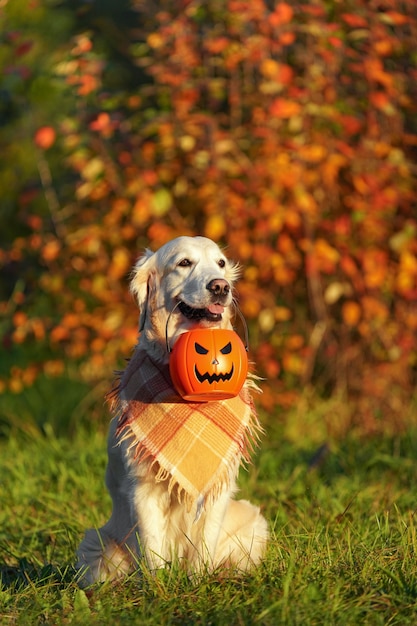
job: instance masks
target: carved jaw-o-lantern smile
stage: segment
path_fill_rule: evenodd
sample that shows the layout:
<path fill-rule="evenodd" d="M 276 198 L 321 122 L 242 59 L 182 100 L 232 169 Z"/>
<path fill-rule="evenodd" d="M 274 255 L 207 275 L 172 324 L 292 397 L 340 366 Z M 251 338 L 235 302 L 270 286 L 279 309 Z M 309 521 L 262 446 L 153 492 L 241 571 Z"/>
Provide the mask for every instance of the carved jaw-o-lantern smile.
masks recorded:
<path fill-rule="evenodd" d="M 233 330 L 207 329 L 195 329 L 182 334 L 174 345 L 170 358 L 170 372 L 174 385 L 179 393 L 185 400 L 196 401 L 222 400 L 238 395 L 246 379 L 248 366 L 248 361 L 246 349 L 238 335 Z"/>

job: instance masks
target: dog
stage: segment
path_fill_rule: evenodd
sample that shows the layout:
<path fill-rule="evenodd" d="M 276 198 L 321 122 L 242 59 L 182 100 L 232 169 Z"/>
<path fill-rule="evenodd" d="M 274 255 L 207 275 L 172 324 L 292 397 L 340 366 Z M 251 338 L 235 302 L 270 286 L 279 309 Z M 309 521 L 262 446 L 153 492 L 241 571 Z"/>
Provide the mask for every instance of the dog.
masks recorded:
<path fill-rule="evenodd" d="M 111 421 L 108 440 L 108 463 L 106 473 L 106 484 L 113 502 L 111 518 L 102 528 L 87 530 L 77 552 L 77 567 L 80 585 L 86 587 L 98 582 L 120 579 L 140 569 L 142 558 L 150 570 L 155 571 L 174 562 L 182 564 L 190 575 L 225 568 L 244 573 L 259 564 L 264 555 L 268 539 L 268 524 L 258 508 L 245 500 L 235 500 L 236 479 L 241 459 L 239 452 L 236 463 L 230 464 L 228 480 L 205 499 L 183 498 L 168 472 L 163 472 L 151 454 L 139 454 L 132 442 L 129 431 L 124 437 L 117 414 Z M 144 356 L 163 369 L 168 362 L 167 338 L 171 346 L 181 334 L 196 327 L 231 329 L 234 312 L 234 285 L 239 273 L 239 267 L 228 259 L 214 242 L 204 237 L 181 236 L 164 245 L 155 254 L 149 250 L 137 261 L 132 274 L 131 289 L 139 304 L 139 340 L 132 358 L 138 354 Z M 121 403 L 125 408 L 130 404 L 121 390 Z M 153 395 L 150 387 L 145 393 Z"/>

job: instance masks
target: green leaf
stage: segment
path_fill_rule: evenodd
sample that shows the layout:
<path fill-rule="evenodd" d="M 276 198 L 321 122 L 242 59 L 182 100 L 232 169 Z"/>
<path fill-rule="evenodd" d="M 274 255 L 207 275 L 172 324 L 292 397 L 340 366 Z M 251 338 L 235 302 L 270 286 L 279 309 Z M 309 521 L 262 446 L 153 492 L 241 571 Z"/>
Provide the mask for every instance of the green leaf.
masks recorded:
<path fill-rule="evenodd" d="M 172 197 L 170 192 L 167 189 L 163 188 L 156 191 L 152 199 L 152 212 L 154 216 L 160 218 L 167 214 L 172 206 Z"/>

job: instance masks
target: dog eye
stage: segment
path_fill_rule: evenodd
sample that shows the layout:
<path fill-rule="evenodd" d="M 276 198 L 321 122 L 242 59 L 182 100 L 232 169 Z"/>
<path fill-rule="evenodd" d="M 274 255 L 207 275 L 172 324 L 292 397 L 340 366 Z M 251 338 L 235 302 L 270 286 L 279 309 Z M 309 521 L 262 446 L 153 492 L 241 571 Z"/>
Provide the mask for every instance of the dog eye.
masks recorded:
<path fill-rule="evenodd" d="M 186 259 L 182 259 L 178 264 L 178 266 L 183 267 L 188 267 L 192 265 L 192 263 L 189 259 L 185 258 Z"/>
<path fill-rule="evenodd" d="M 220 268 L 224 268 L 226 264 L 225 260 L 224 259 L 220 259 L 218 262 L 218 264 Z"/>

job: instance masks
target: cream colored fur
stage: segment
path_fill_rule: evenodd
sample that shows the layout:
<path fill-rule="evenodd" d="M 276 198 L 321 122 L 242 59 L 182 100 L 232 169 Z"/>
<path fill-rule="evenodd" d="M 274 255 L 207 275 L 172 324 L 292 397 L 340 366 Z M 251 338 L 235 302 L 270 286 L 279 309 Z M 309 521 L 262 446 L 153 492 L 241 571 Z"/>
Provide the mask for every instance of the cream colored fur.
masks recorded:
<path fill-rule="evenodd" d="M 206 508 L 196 522 L 196 504 L 189 510 L 173 494 L 169 495 L 166 482 L 157 482 L 149 461 L 136 462 L 130 455 L 125 443 L 119 441 L 116 435 L 117 418 L 113 418 L 109 429 L 106 485 L 114 502 L 110 520 L 101 528 L 87 531 L 77 553 L 80 584 L 86 586 L 101 581 L 118 579 L 140 569 L 139 562 L 143 556 L 149 568 L 155 570 L 177 560 L 191 573 L 223 567 L 246 571 L 259 562 L 264 554 L 268 537 L 267 524 L 257 507 L 244 500 L 234 500 L 236 485 L 223 492 L 214 504 Z M 148 251 L 138 261 L 134 269 L 131 288 L 137 298 L 140 309 L 140 346 L 161 362 L 168 361 L 165 333 L 168 316 L 180 300 L 192 308 L 204 309 L 221 301 L 206 286 L 213 280 L 225 281 L 231 288 L 222 295 L 221 305 L 225 307 L 221 320 L 198 322 L 204 326 L 231 328 L 232 308 L 232 287 L 239 271 L 211 240 L 201 237 L 180 237 L 168 243 L 155 253 Z M 176 308 L 169 319 L 168 335 L 171 346 L 178 335 L 195 325 Z"/>

